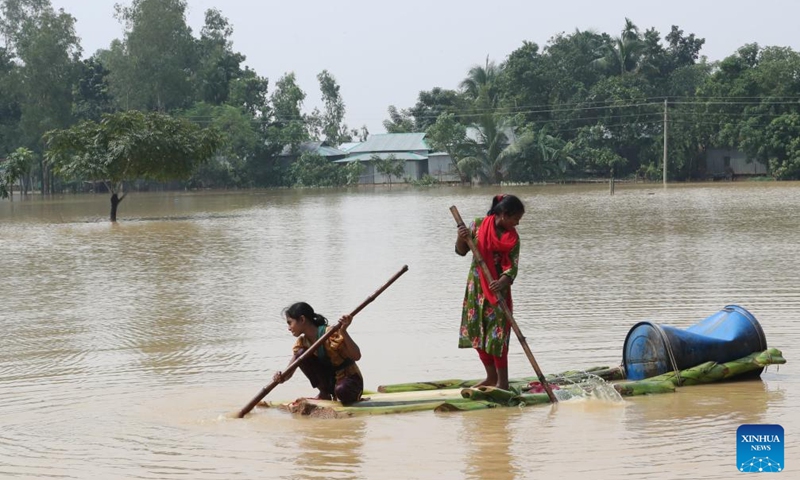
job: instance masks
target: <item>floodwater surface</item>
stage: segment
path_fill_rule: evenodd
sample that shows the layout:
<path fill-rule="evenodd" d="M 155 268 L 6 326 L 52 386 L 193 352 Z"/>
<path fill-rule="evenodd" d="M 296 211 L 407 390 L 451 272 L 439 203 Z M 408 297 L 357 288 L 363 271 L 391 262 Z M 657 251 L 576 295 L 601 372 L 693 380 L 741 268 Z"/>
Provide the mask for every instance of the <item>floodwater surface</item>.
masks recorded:
<path fill-rule="evenodd" d="M 515 317 L 544 372 L 553 373 L 578 368 L 620 364 L 625 336 L 634 323 L 645 320 L 685 328 L 733 303 L 748 309 L 760 321 L 769 345 L 782 350 L 788 364 L 767 369 L 758 380 L 679 388 L 675 393 L 629 398 L 620 403 L 578 399 L 557 404 L 462 413 L 425 412 L 331 420 L 295 417 L 277 410 L 257 409 L 244 420 L 231 418 L 289 361 L 293 342 L 280 310 L 303 299 L 333 321 L 352 310 L 406 264 L 410 270 L 356 317 L 350 331 L 363 352 L 361 367 L 368 390 L 381 384 L 452 378 L 479 378 L 483 369 L 474 350 L 456 348 L 461 304 L 469 261 L 454 254 L 455 224 L 447 207 L 457 205 L 464 219 L 484 215 L 497 188 L 413 188 L 214 193 L 130 193 L 120 207 L 118 224 L 107 222 L 109 198 L 97 195 L 2 200 L 0 208 L 0 478 L 275 479 L 348 478 L 526 479 L 531 478 L 729 479 L 736 476 L 736 429 L 743 424 L 781 424 L 785 430 L 786 479 L 800 467 L 800 377 L 795 366 L 800 360 L 800 183 L 738 183 L 661 186 L 621 185 L 612 197 L 605 186 L 503 187 L 521 197 L 528 207 L 519 229 L 522 245 L 519 277 L 513 286 Z M 299 372 L 267 398 L 284 401 L 315 394 Z M 516 339 L 511 339 L 510 376 L 535 375 Z"/>

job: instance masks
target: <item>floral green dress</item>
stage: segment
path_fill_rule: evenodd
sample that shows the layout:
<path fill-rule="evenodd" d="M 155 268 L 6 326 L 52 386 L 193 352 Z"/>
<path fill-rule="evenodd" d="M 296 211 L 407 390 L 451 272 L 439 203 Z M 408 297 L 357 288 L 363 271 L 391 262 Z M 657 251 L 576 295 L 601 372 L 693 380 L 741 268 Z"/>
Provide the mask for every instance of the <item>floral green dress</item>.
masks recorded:
<path fill-rule="evenodd" d="M 504 348 L 508 347 L 510 336 L 510 325 L 501 309 L 493 305 L 485 298 L 479 276 L 479 264 L 473 256 L 468 276 L 463 306 L 458 348 L 473 348 L 480 349 L 494 356 L 502 356 Z M 519 240 L 509 253 L 512 267 L 502 272 L 499 265 L 499 255 L 492 259 L 484 258 L 485 262 L 494 261 L 496 266 L 496 271 L 511 278 L 512 282 L 516 277 L 518 269 L 520 243 Z M 477 243 L 478 231 L 484 218 L 478 218 L 469 226 L 473 241 Z M 502 294 L 505 298 L 509 293 L 507 289 Z"/>

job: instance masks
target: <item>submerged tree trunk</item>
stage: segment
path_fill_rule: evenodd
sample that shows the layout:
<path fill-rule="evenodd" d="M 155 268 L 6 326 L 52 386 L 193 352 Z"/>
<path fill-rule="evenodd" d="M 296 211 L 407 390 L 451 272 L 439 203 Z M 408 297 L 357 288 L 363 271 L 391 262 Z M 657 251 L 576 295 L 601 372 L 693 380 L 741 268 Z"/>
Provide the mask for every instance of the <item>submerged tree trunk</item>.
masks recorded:
<path fill-rule="evenodd" d="M 117 193 L 113 193 L 111 197 L 111 201 L 110 222 L 117 222 L 117 210 L 119 204 L 122 200 Z"/>

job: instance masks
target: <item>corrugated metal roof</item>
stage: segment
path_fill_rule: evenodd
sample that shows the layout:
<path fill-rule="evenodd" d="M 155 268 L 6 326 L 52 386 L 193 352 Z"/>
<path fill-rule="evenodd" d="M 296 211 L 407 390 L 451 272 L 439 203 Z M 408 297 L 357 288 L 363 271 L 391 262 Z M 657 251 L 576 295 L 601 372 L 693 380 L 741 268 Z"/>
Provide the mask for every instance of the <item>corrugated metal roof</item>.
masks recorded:
<path fill-rule="evenodd" d="M 356 146 L 360 145 L 362 143 L 360 142 L 346 142 L 339 145 L 338 149 L 344 152 L 347 152 Z"/>
<path fill-rule="evenodd" d="M 304 142 L 298 145 L 298 155 L 305 153 L 314 153 L 326 157 L 345 156 L 346 152 L 340 150 L 329 146 L 324 142 L 318 141 L 311 141 L 309 142 Z M 291 145 L 286 145 L 283 149 L 280 155 L 283 156 L 291 156 Z"/>
<path fill-rule="evenodd" d="M 345 152 L 333 147 L 325 146 L 320 146 L 316 153 L 324 157 L 343 156 L 347 154 Z"/>
<path fill-rule="evenodd" d="M 418 161 L 427 160 L 427 156 L 406 152 L 393 153 L 385 152 L 380 153 L 374 152 L 366 153 L 351 155 L 343 159 L 337 160 L 334 162 L 341 163 L 348 163 L 357 161 L 361 162 L 365 162 L 373 160 L 372 156 L 377 156 L 383 160 L 387 159 L 393 155 L 395 160 L 414 161 Z"/>
<path fill-rule="evenodd" d="M 386 134 L 374 134 L 369 136 L 367 140 L 349 150 L 348 153 L 381 152 L 397 152 L 421 150 L 431 150 L 424 138 L 426 133 L 388 133 Z"/>

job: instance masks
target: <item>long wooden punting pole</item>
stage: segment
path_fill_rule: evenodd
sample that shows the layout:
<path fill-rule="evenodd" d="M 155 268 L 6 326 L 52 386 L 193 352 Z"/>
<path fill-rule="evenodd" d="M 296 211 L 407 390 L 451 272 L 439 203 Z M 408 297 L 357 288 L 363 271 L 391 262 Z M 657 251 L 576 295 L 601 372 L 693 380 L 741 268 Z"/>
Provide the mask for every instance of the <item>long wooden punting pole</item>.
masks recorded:
<path fill-rule="evenodd" d="M 302 361 L 314 354 L 322 343 L 341 328 L 341 321 L 328 330 L 325 334 L 320 337 L 284 370 L 284 373 L 293 372 L 300 365 Z M 357 314 L 376 298 L 402 275 L 408 270 L 408 266 L 405 265 L 381 287 L 371 295 L 354 310 L 350 314 L 351 317 Z M 238 418 L 242 418 L 248 413 L 268 394 L 281 382 L 274 381 L 262 388 L 262 389 L 245 407 L 241 409 L 237 415 Z"/>
<path fill-rule="evenodd" d="M 497 293 L 498 305 L 504 313 L 517 337 L 541 384 L 544 388 L 551 402 L 555 403 L 558 401 L 544 375 L 539 367 L 527 342 L 516 322 L 508 305 L 503 297 Z M 468 245 L 484 274 L 490 281 L 495 280 L 478 249 L 471 237 L 466 239 Z M 458 226 L 466 226 L 456 207 L 451 205 L 450 210 Z"/>

